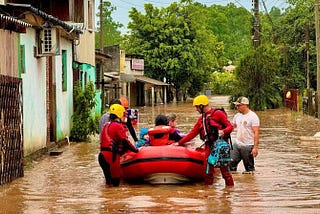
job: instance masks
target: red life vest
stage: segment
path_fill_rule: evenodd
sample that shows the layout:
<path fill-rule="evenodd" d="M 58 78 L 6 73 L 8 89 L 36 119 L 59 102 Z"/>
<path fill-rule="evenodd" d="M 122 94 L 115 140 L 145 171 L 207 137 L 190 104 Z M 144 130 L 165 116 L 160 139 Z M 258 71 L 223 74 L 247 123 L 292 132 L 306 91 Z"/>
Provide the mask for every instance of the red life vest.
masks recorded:
<path fill-rule="evenodd" d="M 100 146 L 101 150 L 106 150 L 110 149 L 111 151 L 112 147 L 112 140 L 109 135 L 108 133 L 108 129 L 109 129 L 111 123 L 109 122 L 107 122 L 104 126 L 103 131 L 102 129 L 101 135 Z"/>
<path fill-rule="evenodd" d="M 174 129 L 172 127 L 168 126 L 160 125 L 149 129 L 148 132 L 150 143 L 151 146 L 157 146 L 168 145 L 174 143 L 173 141 L 169 139 L 169 135 L 174 132 Z"/>
<path fill-rule="evenodd" d="M 117 154 L 121 155 L 125 153 L 128 148 L 126 146 L 123 141 L 118 140 L 114 139 L 117 134 L 116 132 L 125 132 L 121 123 L 113 122 L 107 122 L 104 127 L 101 134 L 100 146 L 100 150 L 104 156 L 105 155 L 110 151 L 113 155 L 113 160 Z"/>

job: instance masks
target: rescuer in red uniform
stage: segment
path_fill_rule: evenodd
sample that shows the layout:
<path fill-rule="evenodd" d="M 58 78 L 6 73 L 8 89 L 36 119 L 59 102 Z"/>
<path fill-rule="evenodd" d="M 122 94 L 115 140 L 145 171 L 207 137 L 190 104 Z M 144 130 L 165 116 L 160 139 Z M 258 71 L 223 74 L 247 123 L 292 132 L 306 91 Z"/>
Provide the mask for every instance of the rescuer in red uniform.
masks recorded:
<path fill-rule="evenodd" d="M 224 138 L 225 136 L 229 134 L 233 131 L 233 127 L 224 111 L 216 110 L 209 106 L 209 100 L 207 96 L 203 95 L 199 95 L 194 99 L 193 104 L 201 115 L 198 119 L 192 130 L 177 143 L 181 146 L 196 137 L 199 133 L 201 138 L 205 143 L 205 158 L 204 163 L 207 168 L 207 159 L 210 153 L 210 146 L 212 146 L 217 138 L 220 137 Z M 219 166 L 223 178 L 224 178 L 226 186 L 234 186 L 233 178 L 229 170 L 228 164 Z M 212 185 L 214 176 L 213 177 L 214 168 L 211 164 L 208 171 L 205 175 L 205 185 Z"/>
<path fill-rule="evenodd" d="M 129 150 L 137 153 L 139 151 L 128 139 L 124 125 L 121 123 L 121 119 L 124 115 L 125 109 L 122 105 L 118 104 L 112 104 L 109 110 L 110 116 L 110 121 L 105 124 L 101 133 L 100 152 L 98 158 L 99 163 L 103 171 L 106 180 L 106 184 L 110 187 L 114 187 L 119 186 L 120 182 L 120 156 Z"/>

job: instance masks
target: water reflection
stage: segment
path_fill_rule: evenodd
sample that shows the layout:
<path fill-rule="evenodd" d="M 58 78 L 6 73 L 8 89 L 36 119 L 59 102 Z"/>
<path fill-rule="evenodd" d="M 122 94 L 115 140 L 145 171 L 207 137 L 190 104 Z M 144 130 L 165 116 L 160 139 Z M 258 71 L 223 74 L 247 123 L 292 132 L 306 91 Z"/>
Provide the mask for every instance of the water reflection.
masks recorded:
<path fill-rule="evenodd" d="M 319 120 L 292 112 L 286 108 L 261 112 L 257 112 L 261 120 L 261 135 L 259 155 L 256 160 L 256 171 L 254 175 L 241 175 L 242 165 L 239 165 L 239 173 L 233 174 L 235 182 L 235 188 L 225 188 L 224 182 L 220 175 L 216 175 L 214 186 L 206 187 L 200 183 L 183 185 L 135 185 L 122 182 L 120 188 L 105 188 L 102 172 L 97 161 L 99 146 L 97 141 L 93 143 L 80 143 L 66 147 L 64 153 L 59 156 L 49 156 L 33 165 L 33 168 L 26 170 L 24 177 L 0 187 L 0 196 L 1 200 L 0 213 L 251 213 L 320 213 L 319 177 L 320 173 L 319 142 L 302 142 L 298 137 L 313 135 L 320 130 Z M 183 132 L 190 131 L 199 115 L 192 106 L 192 102 L 183 104 L 172 104 L 149 107 L 139 108 L 139 122 L 136 127 L 137 131 L 142 127 L 153 127 L 155 115 L 160 114 L 176 113 L 178 117 L 178 128 Z M 214 106 L 225 107 L 231 119 L 235 112 L 227 108 L 226 97 L 212 99 Z"/>

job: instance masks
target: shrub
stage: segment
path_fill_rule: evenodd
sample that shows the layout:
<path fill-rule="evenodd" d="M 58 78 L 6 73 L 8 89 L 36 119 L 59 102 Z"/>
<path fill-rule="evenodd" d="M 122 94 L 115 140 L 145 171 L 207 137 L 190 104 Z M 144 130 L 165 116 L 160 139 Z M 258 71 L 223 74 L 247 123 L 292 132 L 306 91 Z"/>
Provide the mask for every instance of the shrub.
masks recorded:
<path fill-rule="evenodd" d="M 89 82 L 83 89 L 79 81 L 74 88 L 74 107 L 73 122 L 73 126 L 71 130 L 71 139 L 75 141 L 86 141 L 89 139 L 89 135 L 95 133 L 97 129 L 98 125 L 97 120 L 93 116 L 93 109 L 96 104 L 95 95 L 96 93 L 93 82 Z"/>

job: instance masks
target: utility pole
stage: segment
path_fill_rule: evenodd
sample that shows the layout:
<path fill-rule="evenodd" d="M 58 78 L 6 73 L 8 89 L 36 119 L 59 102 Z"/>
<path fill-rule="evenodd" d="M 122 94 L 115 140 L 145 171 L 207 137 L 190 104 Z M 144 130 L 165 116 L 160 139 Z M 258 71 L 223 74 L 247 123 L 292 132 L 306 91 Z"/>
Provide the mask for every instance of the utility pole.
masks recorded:
<path fill-rule="evenodd" d="M 102 114 L 106 105 L 105 104 L 105 89 L 104 72 L 104 62 L 102 58 L 100 67 L 101 91 L 101 112 Z M 103 0 L 100 0 L 100 51 L 101 53 L 105 52 L 102 50 L 104 49 L 103 44 Z"/>
<path fill-rule="evenodd" d="M 311 89 L 310 88 L 310 62 L 309 58 L 310 60 L 309 52 L 310 52 L 309 48 L 309 44 L 310 36 L 309 37 L 310 31 L 310 21 L 309 21 L 306 28 L 306 80 L 307 90 Z"/>
<path fill-rule="evenodd" d="M 253 31 L 253 45 L 255 49 L 260 45 L 260 35 L 259 18 L 259 0 L 253 0 L 253 4 L 254 8 L 253 10 L 254 14 Z"/>
<path fill-rule="evenodd" d="M 305 112 L 306 110 L 309 115 L 314 115 L 315 109 L 313 109 L 313 93 L 311 89 L 310 88 L 310 41 L 310 21 L 309 21 L 306 27 L 306 76 L 307 94 L 307 99 L 306 104 L 304 98 L 303 99 L 303 104 L 305 109 L 304 110 Z"/>
<path fill-rule="evenodd" d="M 103 14 L 102 16 L 103 10 L 103 0 L 100 0 L 100 51 L 103 52 Z"/>
<path fill-rule="evenodd" d="M 320 87 L 320 56 L 319 39 L 319 0 L 314 0 L 315 19 L 316 40 L 316 44 L 317 62 L 317 90 L 315 99 L 316 113 L 316 117 L 320 118 L 319 117 L 320 107 L 319 103 Z"/>

